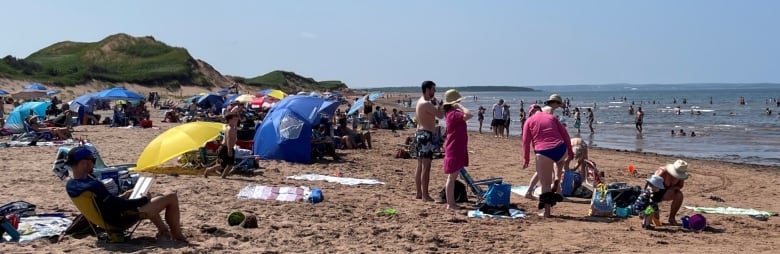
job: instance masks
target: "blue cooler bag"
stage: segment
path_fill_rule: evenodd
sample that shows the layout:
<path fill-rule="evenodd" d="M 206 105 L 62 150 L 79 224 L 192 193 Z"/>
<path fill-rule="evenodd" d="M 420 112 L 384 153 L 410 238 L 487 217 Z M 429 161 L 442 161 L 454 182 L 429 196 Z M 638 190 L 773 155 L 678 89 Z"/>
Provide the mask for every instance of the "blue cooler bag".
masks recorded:
<path fill-rule="evenodd" d="M 506 183 L 502 183 L 500 184 L 496 184 L 490 185 L 487 191 L 484 195 L 486 204 L 492 207 L 508 207 L 510 203 L 511 185 Z"/>

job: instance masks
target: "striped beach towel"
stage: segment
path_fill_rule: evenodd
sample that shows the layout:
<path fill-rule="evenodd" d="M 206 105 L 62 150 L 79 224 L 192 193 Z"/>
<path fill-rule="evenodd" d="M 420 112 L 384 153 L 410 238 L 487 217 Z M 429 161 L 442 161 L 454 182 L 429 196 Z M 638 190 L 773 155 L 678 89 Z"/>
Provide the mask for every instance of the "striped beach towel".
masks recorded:
<path fill-rule="evenodd" d="M 305 196 L 310 194 L 310 189 L 304 186 L 298 187 L 289 187 L 283 186 L 281 187 L 275 186 L 250 185 L 241 189 L 237 195 L 238 199 L 261 199 L 266 200 L 289 201 L 301 201 Z"/>

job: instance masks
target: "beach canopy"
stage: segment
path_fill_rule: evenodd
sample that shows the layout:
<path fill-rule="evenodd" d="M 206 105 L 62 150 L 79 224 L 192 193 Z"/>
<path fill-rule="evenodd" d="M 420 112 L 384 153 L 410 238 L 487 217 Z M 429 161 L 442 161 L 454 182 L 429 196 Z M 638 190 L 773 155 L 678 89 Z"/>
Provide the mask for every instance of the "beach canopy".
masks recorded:
<path fill-rule="evenodd" d="M 216 112 L 220 112 L 222 108 L 222 106 L 224 102 L 224 98 L 221 96 L 217 94 L 207 94 L 202 96 L 198 99 L 197 104 L 199 107 L 207 109 L 210 108 L 214 107 L 216 108 Z"/>
<path fill-rule="evenodd" d="M 94 96 L 97 99 L 120 100 L 122 99 L 127 100 L 139 100 L 144 99 L 144 96 L 134 92 L 126 89 L 122 87 L 116 87 L 108 89 L 95 93 Z"/>
<path fill-rule="evenodd" d="M 40 84 L 36 83 L 32 83 L 25 86 L 24 89 L 29 90 L 46 90 L 48 89 L 44 86 Z"/>
<path fill-rule="evenodd" d="M 365 97 L 361 97 L 363 98 L 359 99 L 352 105 L 347 113 L 347 115 L 351 115 L 357 112 L 358 112 L 359 109 L 363 108 L 363 106 L 365 102 Z M 375 92 L 377 93 L 373 93 L 368 96 L 369 101 L 374 101 L 379 98 L 383 96 L 383 92 Z"/>
<path fill-rule="evenodd" d="M 47 109 L 51 104 L 51 102 L 46 101 L 44 102 L 26 102 L 16 107 L 12 111 L 8 116 L 5 123 L 5 128 L 10 129 L 15 132 L 19 132 L 24 130 L 24 125 L 23 123 L 25 119 L 31 112 L 35 115 L 40 117 L 44 117 Z"/>
<path fill-rule="evenodd" d="M 268 114 L 255 134 L 253 152 L 265 160 L 284 160 L 290 162 L 311 163 L 311 144 L 312 126 L 318 126 L 322 117 L 332 117 L 339 104 L 335 102 L 316 97 L 304 96 L 289 96 L 278 103 Z"/>
<path fill-rule="evenodd" d="M 148 144 L 139 157 L 133 170 L 136 171 L 143 171 L 153 168 L 187 152 L 199 149 L 204 146 L 204 144 L 217 138 L 220 132 L 224 129 L 224 125 L 220 123 L 210 122 L 191 122 L 177 126 L 166 131 L 158 136 Z"/>

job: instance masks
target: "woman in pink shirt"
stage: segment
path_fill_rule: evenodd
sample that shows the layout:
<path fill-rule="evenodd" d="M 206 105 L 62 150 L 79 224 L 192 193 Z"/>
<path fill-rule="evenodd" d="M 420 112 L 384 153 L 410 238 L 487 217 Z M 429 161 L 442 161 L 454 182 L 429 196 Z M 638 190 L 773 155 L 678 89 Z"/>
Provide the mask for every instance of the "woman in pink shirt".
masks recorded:
<path fill-rule="evenodd" d="M 460 209 L 455 201 L 454 190 L 456 180 L 461 169 L 465 168 L 469 164 L 468 151 L 467 147 L 468 143 L 468 138 L 466 121 L 473 116 L 468 109 L 458 103 L 464 98 L 453 88 L 445 92 L 443 106 L 445 111 L 446 131 L 446 138 L 444 148 L 443 172 L 447 175 L 445 190 L 447 205 L 447 209 L 456 210 Z"/>
<path fill-rule="evenodd" d="M 562 166 L 566 156 L 573 157 L 569 136 L 565 128 L 554 115 L 553 111 L 562 105 L 562 98 L 558 95 L 553 93 L 545 103 L 549 107 L 549 112 L 539 113 L 535 114 L 527 120 L 526 124 L 523 128 L 523 169 L 527 168 L 530 160 L 530 147 L 532 143 L 536 156 L 536 173 L 541 183 L 542 193 L 539 198 L 538 209 L 544 209 L 543 217 L 550 217 L 550 210 L 557 202 L 562 201 L 563 197 L 552 190 L 555 183 L 556 187 L 561 173 L 558 168 Z"/>

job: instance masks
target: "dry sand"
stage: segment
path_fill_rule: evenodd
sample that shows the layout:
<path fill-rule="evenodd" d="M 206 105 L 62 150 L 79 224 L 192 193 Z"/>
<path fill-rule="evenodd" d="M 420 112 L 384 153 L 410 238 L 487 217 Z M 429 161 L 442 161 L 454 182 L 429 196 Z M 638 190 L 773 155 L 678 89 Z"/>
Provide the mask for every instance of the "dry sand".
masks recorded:
<path fill-rule="evenodd" d="M 529 211 L 529 218 L 516 220 L 467 218 L 466 211 L 447 211 L 444 204 L 427 203 L 414 199 L 413 175 L 417 160 L 392 158 L 399 142 L 413 131 L 404 129 L 401 137 L 394 137 L 388 130 L 374 131 L 374 150 L 339 150 L 346 161 L 305 165 L 273 161 L 262 161 L 262 176 L 233 176 L 225 180 L 214 177 L 206 179 L 197 175 L 174 176 L 158 174 L 152 192 L 178 191 L 185 234 L 190 240 L 189 244 L 158 243 L 154 241 L 155 227 L 146 221 L 140 226 L 129 243 L 107 244 L 91 236 L 79 238 L 67 236 L 58 242 L 37 241 L 26 245 L 2 243 L 0 247 L 4 253 L 28 252 L 79 253 L 97 252 L 250 253 L 362 253 L 433 252 L 458 253 L 476 252 L 491 253 L 519 253 L 538 252 L 561 253 L 622 252 L 663 253 L 704 253 L 770 252 L 780 245 L 780 220 L 775 216 L 764 222 L 744 216 L 706 215 L 712 229 L 702 233 L 691 233 L 675 226 L 663 226 L 657 231 L 642 231 L 639 218 L 602 220 L 587 217 L 587 199 L 561 203 L 553 209 L 555 218 L 546 219 L 536 216 L 535 202 L 513 194 L 511 202 Z M 707 206 L 725 206 L 780 211 L 779 168 L 689 159 L 691 179 L 686 182 L 684 205 Z M 1 203 L 24 200 L 38 205 L 38 212 L 63 212 L 74 218 L 78 212 L 64 191 L 65 182 L 59 180 L 51 173 L 56 147 L 25 147 L 0 149 L 0 168 Z M 497 139 L 485 134 L 470 133 L 471 175 L 477 179 L 498 176 L 515 185 L 526 185 L 533 171 L 521 169 L 521 151 L 519 138 Z M 110 164 L 133 163 L 149 141 L 174 125 L 160 122 L 161 112 L 154 112 L 153 119 L 158 129 L 125 129 L 102 126 L 77 126 L 74 136 L 87 138 L 96 145 L 105 161 Z M 666 156 L 592 148 L 590 156 L 605 173 L 608 181 L 622 181 L 640 185 L 645 177 L 635 177 L 626 173 L 626 165 L 634 164 L 642 176 L 677 158 Z M 316 186 L 322 188 L 326 200 L 318 204 L 256 200 L 237 200 L 236 195 L 241 188 L 251 184 L 286 186 Z M 287 176 L 305 173 L 331 174 L 337 170 L 347 177 L 379 179 L 386 185 L 349 186 L 332 183 L 286 180 Z M 254 214 L 259 218 L 259 228 L 249 229 L 228 226 L 225 217 L 235 209 Z M 441 189 L 446 178 L 441 172 L 441 160 L 434 160 L 430 191 L 435 196 Z M 375 210 L 394 207 L 398 212 L 393 216 L 377 216 Z M 722 197 L 726 202 L 717 202 L 708 198 L 712 195 Z M 663 203 L 662 213 L 668 212 L 668 203 Z M 201 230 L 208 227 L 216 228 L 215 233 Z M 693 213 L 683 208 L 680 215 Z"/>

